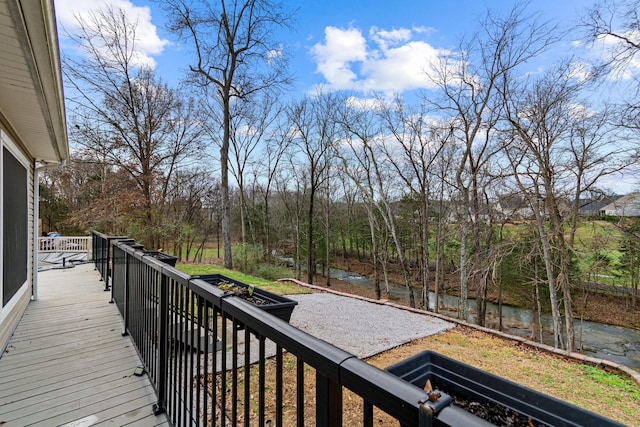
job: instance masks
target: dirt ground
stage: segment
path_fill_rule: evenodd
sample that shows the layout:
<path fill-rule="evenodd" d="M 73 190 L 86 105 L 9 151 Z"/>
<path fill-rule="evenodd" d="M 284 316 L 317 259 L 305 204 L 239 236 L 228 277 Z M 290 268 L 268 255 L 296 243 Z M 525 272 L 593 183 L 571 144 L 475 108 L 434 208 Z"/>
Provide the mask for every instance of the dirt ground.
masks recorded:
<path fill-rule="evenodd" d="M 592 293 L 586 298 L 580 295 L 574 296 L 573 306 L 575 318 L 625 327 L 635 329 L 640 329 L 640 300 L 635 310 L 627 299 L 601 294 Z M 337 257 L 334 263 L 335 268 L 351 271 L 370 277 L 374 274 L 371 263 Z M 331 279 L 331 289 L 375 299 L 375 292 L 339 280 Z M 523 295 L 516 292 L 511 294 L 503 290 L 503 303 L 518 306 L 526 306 L 526 301 L 531 299 L 529 295 Z M 454 274 L 448 274 L 445 278 L 445 288 L 454 296 L 459 285 L 458 277 Z M 403 283 L 402 275 L 398 268 L 392 265 L 390 270 L 390 281 L 397 283 Z M 498 299 L 497 289 L 489 289 L 489 301 L 497 303 Z M 321 286 L 326 286 L 326 278 L 317 274 L 313 284 Z M 415 289 L 415 295 L 419 299 L 419 289 Z M 408 301 L 400 301 L 396 303 L 408 305 Z M 472 289 L 469 296 L 474 297 Z"/>

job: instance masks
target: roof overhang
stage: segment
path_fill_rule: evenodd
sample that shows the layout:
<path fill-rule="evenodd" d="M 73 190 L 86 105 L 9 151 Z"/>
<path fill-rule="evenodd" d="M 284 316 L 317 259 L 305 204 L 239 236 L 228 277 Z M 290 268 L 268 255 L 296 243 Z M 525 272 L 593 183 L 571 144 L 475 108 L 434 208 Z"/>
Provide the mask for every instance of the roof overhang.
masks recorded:
<path fill-rule="evenodd" d="M 59 163 L 69 158 L 60 57 L 53 0 L 0 0 L 0 119 L 4 128 L 27 152 L 33 159 L 46 163 Z"/>

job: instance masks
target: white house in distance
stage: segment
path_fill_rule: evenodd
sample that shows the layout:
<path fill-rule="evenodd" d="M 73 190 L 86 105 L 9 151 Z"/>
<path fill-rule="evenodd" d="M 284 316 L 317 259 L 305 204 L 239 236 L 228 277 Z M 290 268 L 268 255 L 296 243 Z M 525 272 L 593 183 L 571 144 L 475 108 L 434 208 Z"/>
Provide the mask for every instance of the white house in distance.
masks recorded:
<path fill-rule="evenodd" d="M 37 250 L 38 174 L 42 169 L 66 162 L 69 156 L 59 51 L 53 0 L 0 0 L 0 140 L 1 144 L 0 161 L 2 167 L 0 175 L 0 235 L 2 243 L 0 249 L 0 358 L 11 335 L 30 300 L 37 297 Z"/>
<path fill-rule="evenodd" d="M 603 207 L 600 211 L 601 215 L 621 217 L 640 217 L 640 193 L 633 193 L 621 197 L 609 204 Z"/>

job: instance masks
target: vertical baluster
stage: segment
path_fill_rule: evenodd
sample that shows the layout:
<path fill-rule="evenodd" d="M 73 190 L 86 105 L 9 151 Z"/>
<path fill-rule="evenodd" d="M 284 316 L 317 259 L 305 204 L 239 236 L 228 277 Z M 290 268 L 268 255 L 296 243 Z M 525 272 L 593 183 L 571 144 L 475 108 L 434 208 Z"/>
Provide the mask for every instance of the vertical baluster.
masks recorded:
<path fill-rule="evenodd" d="M 168 278 L 163 274 L 160 279 L 158 319 L 158 381 L 157 379 L 158 398 L 157 407 L 153 408 L 156 415 L 165 412 L 167 407 L 167 398 L 168 362 L 167 341 L 168 309 L 169 305 L 168 298 Z"/>
<path fill-rule="evenodd" d="M 320 372 L 316 370 L 316 423 L 319 425 L 325 425 L 334 427 L 338 427 L 342 426 L 342 387 L 337 383 Z"/>
<path fill-rule="evenodd" d="M 244 363 L 244 426 L 247 427 L 250 425 L 250 411 L 251 407 L 250 396 L 251 377 L 250 373 L 251 369 L 250 357 L 251 349 L 250 340 L 251 336 L 249 328 L 245 328 L 244 345 L 245 356 Z"/>
<path fill-rule="evenodd" d="M 221 425 L 226 425 L 226 415 L 227 411 L 226 408 L 227 400 L 226 402 L 227 380 L 226 374 L 227 368 L 227 319 L 226 314 L 223 313 L 221 320 L 222 345 L 221 356 L 221 366 L 220 375 L 221 379 L 220 394 L 220 411 Z"/>
<path fill-rule="evenodd" d="M 211 368 L 213 376 L 212 391 L 212 427 L 217 426 L 217 420 L 216 420 L 218 411 L 217 404 L 217 395 L 218 391 L 217 387 L 218 377 L 218 369 L 217 365 L 218 361 L 218 352 L 214 350 L 212 360 L 212 368 Z M 214 307 L 213 320 L 213 325 L 212 330 L 214 331 L 215 345 L 217 346 L 218 329 L 219 323 L 223 322 L 218 322 L 221 311 Z M 223 346 L 221 351 L 225 351 Z"/>
<path fill-rule="evenodd" d="M 265 396 L 266 392 L 265 381 L 265 340 L 264 336 L 260 335 L 259 338 L 259 388 L 258 417 L 259 419 L 258 424 L 261 426 L 265 425 Z"/>
<path fill-rule="evenodd" d="M 275 401 L 276 419 L 276 427 L 283 427 L 283 350 L 281 346 L 277 344 L 276 353 L 276 397 Z"/>
<path fill-rule="evenodd" d="M 237 425 L 237 418 L 238 406 L 237 404 L 238 396 L 238 329 L 239 327 L 236 319 L 233 319 L 232 328 L 232 382 L 231 391 L 232 405 L 231 422 L 233 426 Z"/>
<path fill-rule="evenodd" d="M 304 405 L 304 363 L 302 359 L 296 358 L 296 398 L 297 420 L 297 427 L 304 427 L 304 414 L 305 410 Z"/>
<path fill-rule="evenodd" d="M 191 424 L 196 423 L 196 425 L 199 416 L 198 412 L 193 413 L 194 407 L 194 392 L 193 383 L 195 376 L 194 361 L 194 357 L 197 353 L 199 345 L 195 343 L 197 339 L 198 344 L 200 340 L 200 330 L 198 327 L 196 320 L 197 313 L 195 309 L 195 296 L 191 290 L 188 290 L 189 312 L 186 317 L 189 319 L 190 334 L 189 341 L 190 345 L 188 350 L 189 362 L 189 380 L 187 384 L 189 392 L 189 410 L 191 414 Z"/>

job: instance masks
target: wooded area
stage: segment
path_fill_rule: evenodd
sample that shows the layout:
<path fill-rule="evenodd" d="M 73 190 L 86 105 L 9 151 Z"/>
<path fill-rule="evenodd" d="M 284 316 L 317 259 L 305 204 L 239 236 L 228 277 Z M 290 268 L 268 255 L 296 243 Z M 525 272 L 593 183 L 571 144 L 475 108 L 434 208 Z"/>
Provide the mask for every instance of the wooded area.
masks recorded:
<path fill-rule="evenodd" d="M 612 195 L 601 184 L 603 179 L 637 167 L 640 130 L 637 75 L 625 99 L 604 102 L 602 95 L 613 82 L 608 77 L 639 58 L 639 1 L 613 2 L 584 12 L 582 25 L 569 35 L 519 3 L 505 16 L 489 11 L 479 27 L 424 74 L 434 89 L 397 94 L 316 91 L 297 100 L 287 96 L 286 54 L 277 52 L 274 28 L 288 28 L 294 15 L 268 0 L 205 3 L 164 0 L 172 31 L 192 48 L 183 65 L 190 70 L 180 88 L 168 86 L 153 70 L 136 62 L 136 25 L 119 9 L 96 12 L 73 37 L 84 56 L 63 59 L 73 161 L 63 169 L 48 171 L 41 185 L 41 214 L 48 229 L 73 234 L 95 229 L 112 234 L 126 234 L 150 247 L 173 251 L 184 260 L 202 260 L 205 248 L 216 247 L 226 266 L 242 267 L 248 263 L 281 263 L 291 257 L 298 276 L 312 283 L 317 265 L 324 272 L 336 254 L 371 260 L 378 298 L 383 296 L 389 265 L 399 266 L 412 306 L 428 307 L 429 289 L 441 293 L 445 271 L 459 276 L 460 317 L 467 320 L 469 291 L 475 293 L 478 324 L 484 324 L 488 292 L 509 280 L 530 285 L 538 299 L 547 298 L 553 315 L 555 347 L 573 350 L 573 291 L 583 282 L 612 273 L 628 288 L 634 309 L 640 277 L 640 222 L 635 218 L 610 218 L 605 232 L 579 236 L 592 213 L 583 208 Z M 606 60 L 589 64 L 575 57 L 564 58 L 541 72 L 533 72 L 529 63 L 561 43 L 571 42 L 579 31 L 583 43 L 599 43 L 605 36 L 617 40 Z"/>

